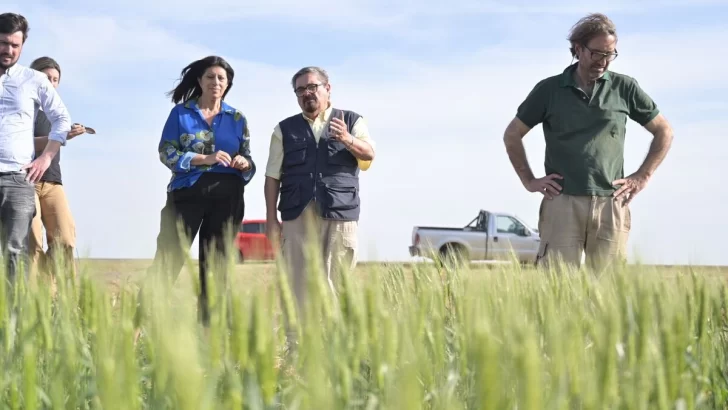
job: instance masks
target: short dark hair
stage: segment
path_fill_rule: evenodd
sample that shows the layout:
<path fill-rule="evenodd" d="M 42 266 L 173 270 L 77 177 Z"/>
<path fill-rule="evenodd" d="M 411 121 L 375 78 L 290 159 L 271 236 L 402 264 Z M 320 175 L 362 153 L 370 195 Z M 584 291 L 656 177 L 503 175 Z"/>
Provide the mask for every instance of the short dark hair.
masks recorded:
<path fill-rule="evenodd" d="M 58 71 L 59 75 L 59 80 L 61 76 L 61 69 L 59 64 L 51 57 L 44 56 L 36 59 L 30 64 L 30 68 L 38 71 L 42 71 L 46 69 L 52 68 Z"/>
<path fill-rule="evenodd" d="M 23 33 L 23 44 L 26 40 L 30 29 L 28 23 L 27 19 L 23 16 L 19 14 L 13 13 L 0 13 L 0 34 L 4 34 L 9 35 L 13 34 L 19 31 Z"/>
<path fill-rule="evenodd" d="M 221 57 L 217 56 L 209 56 L 204 58 L 197 60 L 185 67 L 181 72 L 181 76 L 179 84 L 172 90 L 167 93 L 167 96 L 171 96 L 172 102 L 178 103 L 199 97 L 202 93 L 198 80 L 200 79 L 207 69 L 214 66 L 218 66 L 224 69 L 227 73 L 228 85 L 227 89 L 223 92 L 223 100 L 231 88 L 233 84 L 234 71 L 227 61 Z"/>
<path fill-rule="evenodd" d="M 292 88 L 296 89 L 295 88 L 295 84 L 298 78 L 303 75 L 312 73 L 317 75 L 321 79 L 324 84 L 328 84 L 329 78 L 327 72 L 322 68 L 314 66 L 308 66 L 303 68 L 296 72 L 292 78 L 291 82 Z"/>

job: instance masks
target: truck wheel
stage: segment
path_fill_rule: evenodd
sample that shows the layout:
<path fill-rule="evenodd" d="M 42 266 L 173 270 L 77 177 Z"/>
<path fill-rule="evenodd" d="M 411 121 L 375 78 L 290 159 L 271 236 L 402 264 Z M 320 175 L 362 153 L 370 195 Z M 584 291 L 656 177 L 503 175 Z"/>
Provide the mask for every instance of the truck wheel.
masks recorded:
<path fill-rule="evenodd" d="M 466 249 L 462 246 L 457 244 L 445 244 L 440 250 L 441 262 L 446 265 L 453 267 L 461 266 L 468 261 L 468 257 Z"/>

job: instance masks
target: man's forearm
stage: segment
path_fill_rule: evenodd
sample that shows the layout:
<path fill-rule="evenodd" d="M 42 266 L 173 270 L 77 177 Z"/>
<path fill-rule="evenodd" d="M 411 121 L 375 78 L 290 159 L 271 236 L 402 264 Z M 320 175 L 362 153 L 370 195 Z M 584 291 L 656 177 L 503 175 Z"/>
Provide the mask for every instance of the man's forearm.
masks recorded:
<path fill-rule="evenodd" d="M 264 186 L 264 194 L 266 205 L 267 218 L 273 218 L 277 219 L 277 205 L 279 193 L 280 185 L 280 181 L 277 179 L 267 176 L 266 175 Z"/>
<path fill-rule="evenodd" d="M 373 160 L 374 156 L 374 152 L 372 146 L 367 142 L 355 137 L 353 137 L 351 141 L 343 141 L 348 150 L 357 158 L 361 160 L 368 161 Z"/>
<path fill-rule="evenodd" d="M 41 155 L 46 155 L 50 157 L 51 159 L 55 157 L 59 151 L 61 147 L 61 143 L 59 141 L 53 140 L 49 140 L 45 146 L 45 147 Z"/>
<path fill-rule="evenodd" d="M 509 159 L 513 167 L 524 186 L 530 181 L 534 179 L 535 177 L 528 162 L 521 136 L 517 134 L 510 133 L 507 131 L 504 137 L 504 142 Z"/>
<path fill-rule="evenodd" d="M 672 141 L 672 132 L 670 127 L 665 126 L 656 131 L 645 159 L 637 172 L 648 177 L 652 176 L 658 167 L 663 161 L 669 151 Z"/>
<path fill-rule="evenodd" d="M 45 148 L 48 142 L 49 141 L 48 136 L 41 136 L 37 137 L 34 137 L 34 141 L 35 151 L 38 152 L 42 152 Z"/>

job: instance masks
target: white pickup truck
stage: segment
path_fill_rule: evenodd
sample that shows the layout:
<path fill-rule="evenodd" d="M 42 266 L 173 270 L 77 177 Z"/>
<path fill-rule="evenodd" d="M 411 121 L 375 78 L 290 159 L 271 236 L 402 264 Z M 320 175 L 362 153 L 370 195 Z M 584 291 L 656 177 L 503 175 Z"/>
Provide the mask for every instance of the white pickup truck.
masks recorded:
<path fill-rule="evenodd" d="M 537 229 L 530 228 L 527 224 L 516 216 L 504 213 L 494 213 L 481 210 L 476 218 L 463 228 L 415 226 L 412 233 L 412 244 L 409 248 L 410 255 L 428 258 L 436 257 L 443 258 L 455 258 L 461 261 L 511 261 L 515 259 L 524 264 L 534 262 L 537 254 L 540 242 L 540 237 Z"/>

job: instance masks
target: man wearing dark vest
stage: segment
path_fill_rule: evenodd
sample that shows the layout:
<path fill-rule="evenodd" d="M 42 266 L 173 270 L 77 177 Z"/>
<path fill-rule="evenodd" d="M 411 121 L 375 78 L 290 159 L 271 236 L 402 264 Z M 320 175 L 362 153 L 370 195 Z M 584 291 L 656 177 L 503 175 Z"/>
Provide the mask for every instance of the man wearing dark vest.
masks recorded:
<path fill-rule="evenodd" d="M 326 72 L 319 67 L 304 67 L 293 76 L 292 85 L 302 112 L 287 118 L 277 124 L 272 135 L 266 172 L 265 191 L 267 214 L 267 234 L 276 247 L 280 236 L 281 248 L 296 300 L 301 307 L 306 291 L 306 246 L 310 244 L 319 248 L 330 288 L 336 294 L 336 278 L 341 268 L 352 270 L 357 263 L 357 231 L 360 208 L 359 170 L 368 170 L 374 157 L 374 143 L 371 139 L 363 117 L 352 111 L 334 108 L 330 100 L 331 85 Z M 307 231 L 307 220 L 313 221 L 314 232 Z M 277 211 L 280 211 L 282 223 L 278 219 Z"/>
<path fill-rule="evenodd" d="M 516 116 L 505 130 L 504 141 L 509 158 L 526 190 L 544 195 L 539 214 L 540 247 L 536 261 L 538 266 L 570 265 L 579 267 L 583 253 L 589 268 L 600 270 L 614 262 L 622 265 L 626 259 L 626 245 L 631 228 L 630 202 L 643 189 L 667 154 L 673 137 L 671 127 L 654 102 L 632 77 L 608 70 L 610 62 L 617 57 L 617 32 L 613 23 L 606 15 L 596 13 L 585 17 L 575 24 L 569 37 L 571 55 L 578 60 L 559 74 L 548 77 L 537 84 L 518 108 Z M 642 165 L 632 174 L 624 175 L 624 143 L 628 118 L 652 133 L 653 138 L 649 151 Z M 536 178 L 528 165 L 522 139 L 532 128 L 542 122 L 546 145 L 545 162 L 546 177 Z"/>

